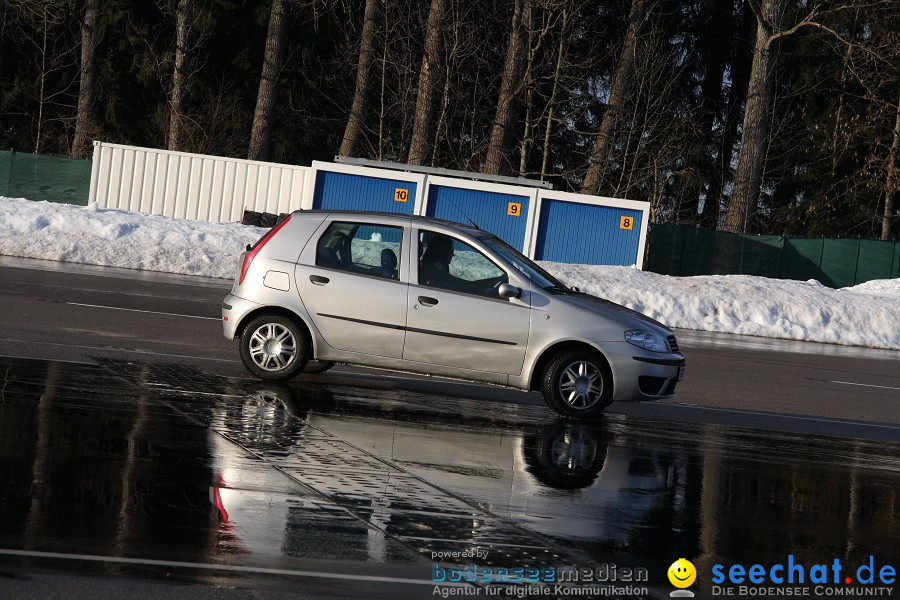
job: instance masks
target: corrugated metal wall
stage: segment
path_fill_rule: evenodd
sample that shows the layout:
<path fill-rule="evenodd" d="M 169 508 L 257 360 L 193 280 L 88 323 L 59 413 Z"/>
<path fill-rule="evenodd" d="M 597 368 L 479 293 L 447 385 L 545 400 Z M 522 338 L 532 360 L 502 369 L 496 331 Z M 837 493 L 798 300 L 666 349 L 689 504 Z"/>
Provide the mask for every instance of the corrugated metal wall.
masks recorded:
<path fill-rule="evenodd" d="M 545 198 L 541 204 L 538 229 L 534 252 L 534 259 L 569 263 L 628 266 L 641 263 L 641 236 L 644 213 L 640 210 L 579 203 Z M 622 217 L 631 218 L 631 229 L 622 228 Z"/>
<path fill-rule="evenodd" d="M 429 183 L 426 215 L 466 224 L 473 222 L 481 229 L 489 231 L 514 247 L 521 250 L 525 247 L 529 212 L 531 204 L 530 195 L 518 195 Z M 468 182 L 458 182 L 463 185 Z"/>
<path fill-rule="evenodd" d="M 318 170 L 316 174 L 313 208 L 337 210 L 357 210 L 391 212 L 406 214 L 414 214 L 418 185 L 414 182 L 386 177 L 390 175 L 390 171 L 382 170 L 379 177 Z"/>
<path fill-rule="evenodd" d="M 300 208 L 306 181 L 311 168 L 184 153 L 95 142 L 89 202 L 97 201 L 103 207 L 157 214 L 177 218 L 212 221 L 240 221 L 245 210 L 278 214 Z"/>
<path fill-rule="evenodd" d="M 245 210 L 278 214 L 298 209 L 362 210 L 427 215 L 463 223 L 474 222 L 535 259 L 574 263 L 642 266 L 649 211 L 647 203 L 545 190 L 527 186 L 504 184 L 362 166 L 314 162 L 311 168 L 166 151 L 95 142 L 89 198 L 105 207 L 163 215 L 176 218 L 215 221 L 240 221 Z M 629 218 L 629 227 L 623 227 L 622 218 Z"/>

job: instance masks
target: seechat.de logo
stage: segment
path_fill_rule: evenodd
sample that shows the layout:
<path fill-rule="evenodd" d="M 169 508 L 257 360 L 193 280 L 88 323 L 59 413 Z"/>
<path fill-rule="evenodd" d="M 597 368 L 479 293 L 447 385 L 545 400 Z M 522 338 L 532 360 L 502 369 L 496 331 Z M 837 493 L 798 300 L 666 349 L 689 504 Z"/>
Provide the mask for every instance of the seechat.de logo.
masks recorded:
<path fill-rule="evenodd" d="M 691 562 L 684 558 L 680 558 L 671 564 L 667 572 L 668 579 L 673 586 L 680 589 L 670 592 L 670 597 L 692 597 L 695 595 L 690 591 L 685 589 L 692 585 L 696 579 L 697 572 L 695 567 Z"/>

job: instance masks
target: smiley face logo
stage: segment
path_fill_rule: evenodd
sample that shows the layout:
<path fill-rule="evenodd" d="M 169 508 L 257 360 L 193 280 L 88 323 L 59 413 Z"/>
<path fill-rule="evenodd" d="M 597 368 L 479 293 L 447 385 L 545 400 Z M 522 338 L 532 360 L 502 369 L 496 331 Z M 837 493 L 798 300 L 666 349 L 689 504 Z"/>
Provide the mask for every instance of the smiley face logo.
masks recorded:
<path fill-rule="evenodd" d="M 694 565 L 689 561 L 683 558 L 680 558 L 671 564 L 667 572 L 668 578 L 671 584 L 677 588 L 686 588 L 693 584 L 696 578 L 697 571 Z"/>

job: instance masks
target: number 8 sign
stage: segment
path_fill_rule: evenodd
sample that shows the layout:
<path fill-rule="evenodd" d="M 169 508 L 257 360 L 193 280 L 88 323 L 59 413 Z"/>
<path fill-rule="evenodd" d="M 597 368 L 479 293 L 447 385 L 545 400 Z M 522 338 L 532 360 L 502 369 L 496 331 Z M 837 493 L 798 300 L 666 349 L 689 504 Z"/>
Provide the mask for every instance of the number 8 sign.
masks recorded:
<path fill-rule="evenodd" d="M 634 218 L 627 216 L 622 216 L 620 219 L 620 229 L 632 230 L 634 225 Z"/>

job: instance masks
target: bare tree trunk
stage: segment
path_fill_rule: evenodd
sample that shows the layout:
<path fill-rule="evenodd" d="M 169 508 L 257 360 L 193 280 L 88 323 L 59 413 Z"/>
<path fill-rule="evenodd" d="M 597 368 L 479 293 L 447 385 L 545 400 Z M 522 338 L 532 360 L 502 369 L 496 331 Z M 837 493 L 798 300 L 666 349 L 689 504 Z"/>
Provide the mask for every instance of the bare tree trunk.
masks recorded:
<path fill-rule="evenodd" d="M 172 87 L 170 93 L 170 111 L 169 126 L 167 138 L 167 149 L 173 151 L 182 150 L 183 144 L 184 108 L 188 78 L 187 69 L 187 55 L 192 16 L 193 0 L 179 0 L 176 11 L 176 48 Z"/>
<path fill-rule="evenodd" d="M 362 134 L 362 123 L 368 108 L 368 102 L 371 74 L 371 68 L 374 61 L 374 49 L 378 4 L 377 0 L 366 0 L 364 14 L 355 91 L 350 113 L 339 152 L 342 156 L 354 156 L 358 153 Z"/>
<path fill-rule="evenodd" d="M 836 111 L 834 126 L 832 130 L 831 147 L 831 176 L 833 181 L 838 181 L 837 171 L 840 156 L 847 146 L 847 141 L 845 137 L 843 147 L 839 149 L 839 142 L 840 134 L 843 124 L 843 116 L 847 94 L 847 84 L 849 80 L 852 67 L 852 57 L 854 46 L 853 42 L 846 45 L 843 61 L 843 66 L 839 84 L 838 107 Z M 853 24 L 849 38 L 852 40 L 856 37 L 858 27 L 859 9 L 857 9 L 854 14 Z"/>
<path fill-rule="evenodd" d="M 96 36 L 100 0 L 86 0 L 84 18 L 81 25 L 81 60 L 78 103 L 77 108 L 75 132 L 70 154 L 70 158 L 83 158 L 89 156 L 91 149 L 91 138 L 95 129 L 94 118 L 95 90 L 95 61 L 97 41 Z"/>
<path fill-rule="evenodd" d="M 407 160 L 408 164 L 421 165 L 429 158 L 430 152 L 431 127 L 434 120 L 435 106 L 435 98 L 439 85 L 438 77 L 444 63 L 443 48 L 443 39 L 444 19 L 447 7 L 447 0 L 432 0 L 426 29 L 424 49 L 418 83 L 415 112 L 412 129 L 412 136 Z"/>
<path fill-rule="evenodd" d="M 524 71 L 523 82 L 526 89 L 525 98 L 525 112 L 523 120 L 524 127 L 520 143 L 518 177 L 526 177 L 528 156 L 532 142 L 532 114 L 535 90 L 533 83 L 533 76 L 535 53 L 536 49 L 534 37 L 535 33 L 529 21 L 526 34 L 527 52 L 526 66 Z"/>
<path fill-rule="evenodd" d="M 527 166 L 530 149 L 533 144 L 532 133 L 533 128 L 532 121 L 532 111 L 534 92 L 533 88 L 529 87 L 526 96 L 524 123 L 524 129 L 520 147 L 520 156 L 518 172 L 519 177 L 527 177 Z"/>
<path fill-rule="evenodd" d="M 525 46 L 527 39 L 523 23 L 531 23 L 531 0 L 516 0 L 511 24 L 510 35 L 503 71 L 497 106 L 486 156 L 482 172 L 496 174 L 511 172 L 512 166 L 509 156 L 515 118 L 516 100 L 522 85 L 522 80 L 526 57 Z"/>
<path fill-rule="evenodd" d="M 535 82 L 535 65 L 542 46 L 553 24 L 549 11 L 545 11 L 542 16 L 540 29 L 536 30 L 531 18 L 527 23 L 527 58 L 524 73 L 523 84 L 526 89 L 524 125 L 520 146 L 520 152 L 518 173 L 519 177 L 526 177 L 528 161 L 531 149 L 534 144 L 533 133 L 535 126 L 533 122 L 534 100 L 537 93 Z"/>
<path fill-rule="evenodd" d="M 551 95 L 548 102 L 547 119 L 544 135 L 542 161 L 540 179 L 544 180 L 548 174 L 547 171 L 549 160 L 550 140 L 555 109 L 555 105 L 562 68 L 562 62 L 566 52 L 566 43 L 568 39 L 568 7 L 564 6 L 562 10 L 559 41 L 557 49 L 556 61 L 554 68 L 553 81 Z"/>
<path fill-rule="evenodd" d="M 33 109 L 29 101 L 26 114 L 31 121 L 28 134 L 33 134 L 32 151 L 37 154 L 44 150 L 43 141 L 49 136 L 46 130 L 49 123 L 71 119 L 71 109 L 59 108 L 67 106 L 56 97 L 68 94 L 70 85 L 74 78 L 67 78 L 63 72 L 67 72 L 73 64 L 78 42 L 66 35 L 70 6 L 66 0 L 20 0 L 7 6 L 4 2 L 2 13 L 10 8 L 10 22 L 21 35 L 14 35 L 9 41 L 22 41 L 28 43 L 28 48 L 22 56 L 33 59 L 35 72 L 29 70 L 25 77 L 35 78 L 34 84 L 37 89 L 37 107 Z M 68 140 L 64 144 L 64 151 L 70 151 Z M 69 82 L 61 82 L 61 77 Z"/>
<path fill-rule="evenodd" d="M 450 37 L 450 47 L 444 50 L 447 60 L 444 71 L 444 84 L 441 91 L 441 109 L 438 115 L 437 122 L 434 127 L 433 136 L 431 142 L 431 165 L 437 164 L 438 156 L 438 147 L 441 134 L 447 128 L 447 115 L 450 104 L 450 73 L 452 69 L 450 61 L 452 57 L 457 56 L 457 50 L 459 47 L 459 30 L 460 26 L 459 21 L 455 15 L 451 18 L 453 27 L 452 33 Z M 445 136 L 450 137 L 449 132 Z"/>
<path fill-rule="evenodd" d="M 608 102 L 597 133 L 593 149 L 582 187 L 581 192 L 588 194 L 597 194 L 605 178 L 614 143 L 614 135 L 619 123 L 628 81 L 633 70 L 637 49 L 638 34 L 646 13 L 647 0 L 632 0 L 627 30 L 619 60 L 614 74 Z"/>
<path fill-rule="evenodd" d="M 744 114 L 742 135 L 732 194 L 728 203 L 723 230 L 735 233 L 743 233 L 750 229 L 761 186 L 773 94 L 774 70 L 777 54 L 777 41 L 771 36 L 779 30 L 784 7 L 779 0 L 764 0 L 760 6 L 756 0 L 748 0 L 757 18 L 757 28 L 751 69 Z"/>
<path fill-rule="evenodd" d="M 631 186 L 639 158 L 640 134 L 641 129 L 633 126 L 627 128 L 627 133 L 621 147 L 621 152 L 619 153 L 621 164 L 619 171 L 619 178 L 612 190 L 612 197 L 627 197 Z M 633 109 L 635 113 L 641 109 L 638 103 L 634 103 Z M 632 114 L 632 118 L 637 120 L 637 114 Z M 632 163 L 629 168 L 629 158 Z"/>
<path fill-rule="evenodd" d="M 379 112 L 378 141 L 377 148 L 377 160 L 383 160 L 384 154 L 385 126 L 385 118 L 387 113 L 386 108 L 385 96 L 386 92 L 386 56 L 382 57 L 380 105 Z"/>
<path fill-rule="evenodd" d="M 5 41 L 6 21 L 7 0 L 0 0 L 0 72 L 2 72 L 3 58 L 3 50 Z"/>
<path fill-rule="evenodd" d="M 721 143 L 716 167 L 710 180 L 700 220 L 701 227 L 716 229 L 719 221 L 725 184 L 731 165 L 737 139 L 741 105 L 745 97 L 752 57 L 752 49 L 749 43 L 749 33 L 755 24 L 755 17 L 746 4 L 742 10 L 741 22 L 734 61 L 731 67 L 731 85 L 726 106 Z"/>
<path fill-rule="evenodd" d="M 685 150 L 686 170 L 677 178 L 677 199 L 676 224 L 696 224 L 698 220 L 698 207 L 705 183 L 712 178 L 713 163 L 707 159 L 709 148 L 714 145 L 717 126 L 716 119 L 722 112 L 723 80 L 727 64 L 728 53 L 726 48 L 741 20 L 735 17 L 734 12 L 741 9 L 733 2 L 712 2 L 702 5 L 710 17 L 704 22 L 709 40 L 706 44 L 697 44 L 704 47 L 703 62 L 705 67 L 700 92 L 700 104 L 697 108 L 697 128 L 706 135 L 696 143 L 690 143 Z"/>
<path fill-rule="evenodd" d="M 46 93 L 45 93 L 47 74 L 47 49 L 49 24 L 48 23 L 47 7 L 45 4 L 43 11 L 41 49 L 41 61 L 39 91 L 39 105 L 36 138 L 35 136 L 34 154 L 39 154 L 41 149 L 41 139 L 43 131 L 44 119 L 44 112 Z"/>
<path fill-rule="evenodd" d="M 444 80 L 440 105 L 440 110 L 435 128 L 433 132 L 433 140 L 431 146 L 431 156 L 430 160 L 432 165 L 436 165 L 439 139 L 440 135 L 446 125 L 449 102 L 450 94 L 450 78 L 445 76 Z"/>
<path fill-rule="evenodd" d="M 271 131 L 277 99 L 278 81 L 283 64 L 285 40 L 285 0 L 272 0 L 268 31 L 263 65 L 261 75 L 248 152 L 248 160 L 268 160 L 271 155 Z"/>
<path fill-rule="evenodd" d="M 379 109 L 378 141 L 377 150 L 377 160 L 383 160 L 385 151 L 385 122 L 387 115 L 387 107 L 386 103 L 387 85 L 386 79 L 387 75 L 387 66 L 389 45 L 387 34 L 382 45 L 381 70 L 380 102 Z M 386 9 L 383 13 L 383 31 L 387 33 L 389 25 L 389 17 L 388 12 Z"/>
<path fill-rule="evenodd" d="M 897 181 L 898 175 L 897 170 L 898 154 L 900 154 L 900 100 L 898 100 L 897 112 L 895 122 L 892 145 L 888 156 L 887 175 L 887 179 L 885 189 L 885 205 L 882 223 L 881 239 L 886 240 L 890 239 L 892 223 L 896 218 L 895 214 L 895 196 L 897 189 Z"/>

